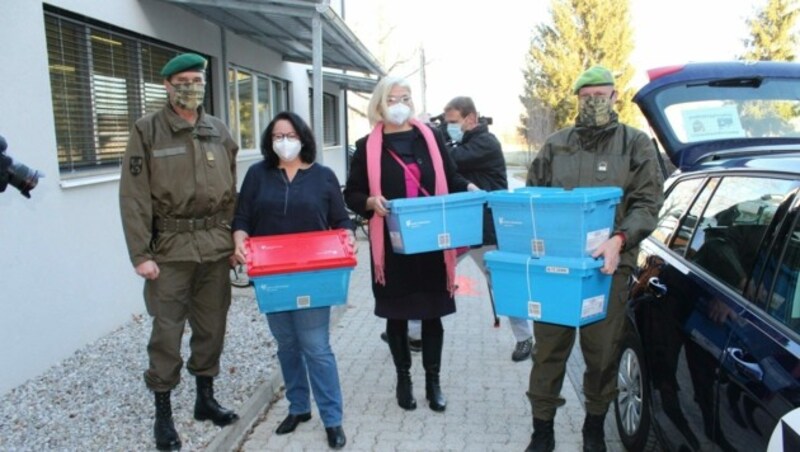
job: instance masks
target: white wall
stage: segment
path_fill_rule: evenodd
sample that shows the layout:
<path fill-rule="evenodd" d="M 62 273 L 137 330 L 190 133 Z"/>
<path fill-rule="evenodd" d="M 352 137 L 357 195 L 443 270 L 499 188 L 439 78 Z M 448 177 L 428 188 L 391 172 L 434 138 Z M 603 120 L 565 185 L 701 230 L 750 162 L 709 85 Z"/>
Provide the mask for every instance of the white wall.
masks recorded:
<path fill-rule="evenodd" d="M 39 374 L 88 343 L 112 331 L 144 310 L 141 280 L 134 273 L 127 256 L 119 217 L 117 180 L 66 187 L 61 184 L 57 160 L 42 2 L 34 0 L 4 2 L 0 22 L 0 60 L 6 62 L 0 76 L 0 132 L 9 142 L 8 156 L 46 174 L 28 201 L 12 187 L 0 194 L 0 342 L 0 395 Z M 48 0 L 48 4 L 138 33 L 211 55 L 214 60 L 215 103 L 218 116 L 224 117 L 223 108 L 227 108 L 222 84 L 227 80 L 222 66 L 221 29 L 177 7 L 153 0 L 107 0 L 101 9 L 96 0 Z M 292 81 L 291 105 L 303 118 L 308 118 L 308 78 L 305 65 L 282 63 L 275 53 L 229 33 L 227 58 L 233 64 L 251 68 Z M 239 181 L 247 169 L 260 155 L 254 151 L 241 153 L 239 167 Z"/>

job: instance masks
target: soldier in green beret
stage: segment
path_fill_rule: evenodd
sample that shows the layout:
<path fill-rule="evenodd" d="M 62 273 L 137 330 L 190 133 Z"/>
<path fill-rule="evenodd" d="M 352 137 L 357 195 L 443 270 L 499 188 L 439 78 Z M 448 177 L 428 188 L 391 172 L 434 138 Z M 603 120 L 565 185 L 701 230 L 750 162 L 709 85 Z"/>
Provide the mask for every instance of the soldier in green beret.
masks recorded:
<path fill-rule="evenodd" d="M 644 132 L 619 122 L 613 106 L 617 98 L 614 75 L 606 67 L 594 66 L 579 75 L 573 86 L 573 94 L 578 96 L 579 109 L 575 125 L 558 131 L 548 138 L 529 169 L 527 186 L 577 187 L 616 186 L 623 190 L 623 198 L 616 208 L 614 226 L 607 239 L 594 250 L 593 257 L 604 259 L 602 273 L 613 275 L 609 298 L 603 301 L 607 308 L 606 319 L 580 327 L 580 345 L 586 366 L 583 383 L 586 415 L 582 431 L 584 452 L 606 451 L 603 426 L 609 404 L 616 395 L 618 363 L 618 346 L 624 331 L 628 281 L 635 266 L 639 243 L 654 230 L 663 198 L 663 181 L 656 159 L 656 151 L 650 139 Z M 576 328 L 535 321 L 533 363 L 527 394 L 532 405 L 534 431 L 527 451 L 551 451 L 555 450 L 554 419 L 557 408 L 566 403 L 560 394 L 565 372 L 565 365 L 575 340 Z"/>
<path fill-rule="evenodd" d="M 144 373 L 145 384 L 155 395 L 154 436 L 158 450 L 178 450 L 182 445 L 172 418 L 170 392 L 179 382 L 183 362 L 180 351 L 186 320 L 190 323 L 192 334 L 187 369 L 196 379 L 197 391 L 193 417 L 198 420 L 209 420 L 221 427 L 236 421 L 238 417 L 234 412 L 221 407 L 214 397 L 213 380 L 218 373 L 231 297 L 229 271 L 233 250 L 230 228 L 236 195 L 236 157 L 238 146 L 223 122 L 204 112 L 206 58 L 188 52 L 175 57 L 165 64 L 161 72 L 168 98 L 163 108 L 137 120 L 130 134 L 122 166 L 120 186 L 120 206 L 123 229 L 130 258 L 136 273 L 145 279 L 144 295 L 146 308 L 152 319 L 152 330 L 148 347 L 149 367 Z"/>

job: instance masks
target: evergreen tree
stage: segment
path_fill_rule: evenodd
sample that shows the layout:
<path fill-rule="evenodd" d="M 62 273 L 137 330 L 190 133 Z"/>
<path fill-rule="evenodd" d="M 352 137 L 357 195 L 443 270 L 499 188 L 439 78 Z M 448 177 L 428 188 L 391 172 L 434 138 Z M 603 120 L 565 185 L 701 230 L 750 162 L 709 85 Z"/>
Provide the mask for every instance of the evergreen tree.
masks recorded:
<path fill-rule="evenodd" d="M 800 12 L 797 0 L 767 0 L 763 8 L 756 10 L 754 15 L 747 20 L 750 33 L 750 37 L 745 40 L 746 51 L 740 59 L 762 61 L 794 61 L 798 36 L 793 32 Z"/>
<path fill-rule="evenodd" d="M 550 132 L 573 124 L 577 113 L 577 97 L 572 94 L 572 84 L 581 72 L 593 65 L 600 64 L 610 69 L 615 74 L 618 101 L 615 107 L 622 122 L 633 122 L 637 114 L 631 100 L 634 93 L 629 84 L 635 71 L 628 61 L 633 49 L 633 32 L 630 22 L 629 0 L 551 0 L 550 13 L 552 22 L 539 25 L 534 29 L 524 71 L 524 90 L 520 98 L 527 112 L 521 117 L 520 133 L 528 140 L 529 146 L 539 147 L 542 143 L 542 125 L 539 117 L 552 124 Z M 543 114 L 543 110 L 549 110 L 551 114 Z"/>

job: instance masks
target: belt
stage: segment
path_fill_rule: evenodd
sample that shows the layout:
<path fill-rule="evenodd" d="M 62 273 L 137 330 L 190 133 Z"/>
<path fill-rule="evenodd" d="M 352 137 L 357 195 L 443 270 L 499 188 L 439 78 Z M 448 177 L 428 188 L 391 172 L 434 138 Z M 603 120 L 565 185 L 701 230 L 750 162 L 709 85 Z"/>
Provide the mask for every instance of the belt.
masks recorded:
<path fill-rule="evenodd" d="M 154 224 L 157 231 L 170 232 L 188 232 L 213 229 L 218 226 L 229 230 L 229 227 L 221 215 L 214 215 L 209 217 L 199 218 L 156 218 Z"/>

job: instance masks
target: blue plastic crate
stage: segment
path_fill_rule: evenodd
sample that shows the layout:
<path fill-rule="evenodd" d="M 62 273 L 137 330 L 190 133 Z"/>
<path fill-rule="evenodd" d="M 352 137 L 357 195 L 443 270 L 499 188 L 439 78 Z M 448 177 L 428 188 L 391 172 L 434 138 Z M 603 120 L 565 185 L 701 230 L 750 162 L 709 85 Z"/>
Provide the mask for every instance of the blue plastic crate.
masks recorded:
<path fill-rule="evenodd" d="M 486 191 L 477 191 L 425 197 L 393 199 L 389 203 L 390 214 L 386 218 L 391 242 L 394 252 L 402 254 L 413 254 L 482 244 L 483 234 L 483 208 L 486 198 Z"/>
<path fill-rule="evenodd" d="M 497 314 L 513 317 L 528 318 L 536 321 L 576 327 L 604 319 L 606 315 L 612 276 L 600 273 L 603 261 L 590 258 L 557 258 L 553 257 L 535 258 L 525 254 L 492 251 L 485 254 L 485 262 L 490 273 L 491 285 Z"/>
<path fill-rule="evenodd" d="M 525 187 L 512 191 L 496 191 L 488 194 L 487 199 L 492 214 L 498 241 L 498 250 L 523 253 L 538 257 L 590 257 L 593 250 L 609 238 L 613 230 L 615 209 L 622 195 L 622 190 L 617 187 L 591 187 L 566 190 L 562 188 L 544 187 Z"/>
<path fill-rule="evenodd" d="M 345 304 L 347 300 L 349 283 L 352 268 L 338 268 L 334 269 L 277 274 L 250 278 L 254 286 L 259 310 L 264 313 L 270 313 Z"/>

